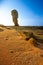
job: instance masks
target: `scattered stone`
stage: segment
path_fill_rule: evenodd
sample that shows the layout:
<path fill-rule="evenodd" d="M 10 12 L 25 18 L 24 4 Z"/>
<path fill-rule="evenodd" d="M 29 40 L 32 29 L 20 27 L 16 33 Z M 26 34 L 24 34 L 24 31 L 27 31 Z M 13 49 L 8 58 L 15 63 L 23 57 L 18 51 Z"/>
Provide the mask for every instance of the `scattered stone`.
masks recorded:
<path fill-rule="evenodd" d="M 4 39 L 7 40 L 8 40 L 8 38 Z"/>
<path fill-rule="evenodd" d="M 6 35 L 5 40 L 8 40 L 10 38 L 7 36 Z"/>
<path fill-rule="evenodd" d="M 14 53 L 13 50 L 10 50 L 10 53 Z"/>

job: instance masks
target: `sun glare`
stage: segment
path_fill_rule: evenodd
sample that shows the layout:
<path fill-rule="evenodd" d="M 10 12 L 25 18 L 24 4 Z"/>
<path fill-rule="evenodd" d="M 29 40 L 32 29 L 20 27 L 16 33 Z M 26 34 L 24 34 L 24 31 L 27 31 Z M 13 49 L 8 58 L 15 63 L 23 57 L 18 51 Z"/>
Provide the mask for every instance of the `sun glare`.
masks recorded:
<path fill-rule="evenodd" d="M 14 25 L 13 21 L 12 23 L 12 18 L 10 13 L 6 10 L 1 10 L 0 13 L 0 24 L 7 26 Z"/>

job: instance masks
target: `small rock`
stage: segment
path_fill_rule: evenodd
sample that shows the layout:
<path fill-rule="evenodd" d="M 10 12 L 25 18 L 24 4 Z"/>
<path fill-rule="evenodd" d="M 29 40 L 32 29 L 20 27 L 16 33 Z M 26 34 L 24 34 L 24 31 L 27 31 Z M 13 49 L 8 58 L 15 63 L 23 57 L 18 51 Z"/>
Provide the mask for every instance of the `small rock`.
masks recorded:
<path fill-rule="evenodd" d="M 8 38 L 4 39 L 7 40 L 8 40 Z"/>
<path fill-rule="evenodd" d="M 10 53 L 14 53 L 13 50 L 10 50 Z"/>

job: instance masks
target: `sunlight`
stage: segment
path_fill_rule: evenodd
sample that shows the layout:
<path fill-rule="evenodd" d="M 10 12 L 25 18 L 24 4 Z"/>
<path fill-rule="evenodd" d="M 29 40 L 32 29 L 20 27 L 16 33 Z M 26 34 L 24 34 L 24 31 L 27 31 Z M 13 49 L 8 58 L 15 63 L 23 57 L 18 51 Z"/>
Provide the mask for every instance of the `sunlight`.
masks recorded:
<path fill-rule="evenodd" d="M 0 24 L 7 26 L 14 25 L 14 23 L 12 21 L 11 13 L 10 13 L 6 10 L 1 10 L 0 13 Z"/>

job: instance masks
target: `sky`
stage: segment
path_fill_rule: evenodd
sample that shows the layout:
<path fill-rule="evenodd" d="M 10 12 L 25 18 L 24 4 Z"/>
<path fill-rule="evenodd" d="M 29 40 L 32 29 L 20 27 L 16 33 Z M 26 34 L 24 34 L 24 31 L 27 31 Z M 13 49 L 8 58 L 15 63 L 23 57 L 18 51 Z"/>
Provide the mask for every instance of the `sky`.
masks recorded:
<path fill-rule="evenodd" d="M 43 0 L 0 0 L 0 24 L 7 26 L 15 25 L 14 24 L 12 20 L 11 12 L 14 8 L 15 9 L 17 10 L 19 15 L 18 20 L 19 25 L 22 26 L 43 26 Z"/>

